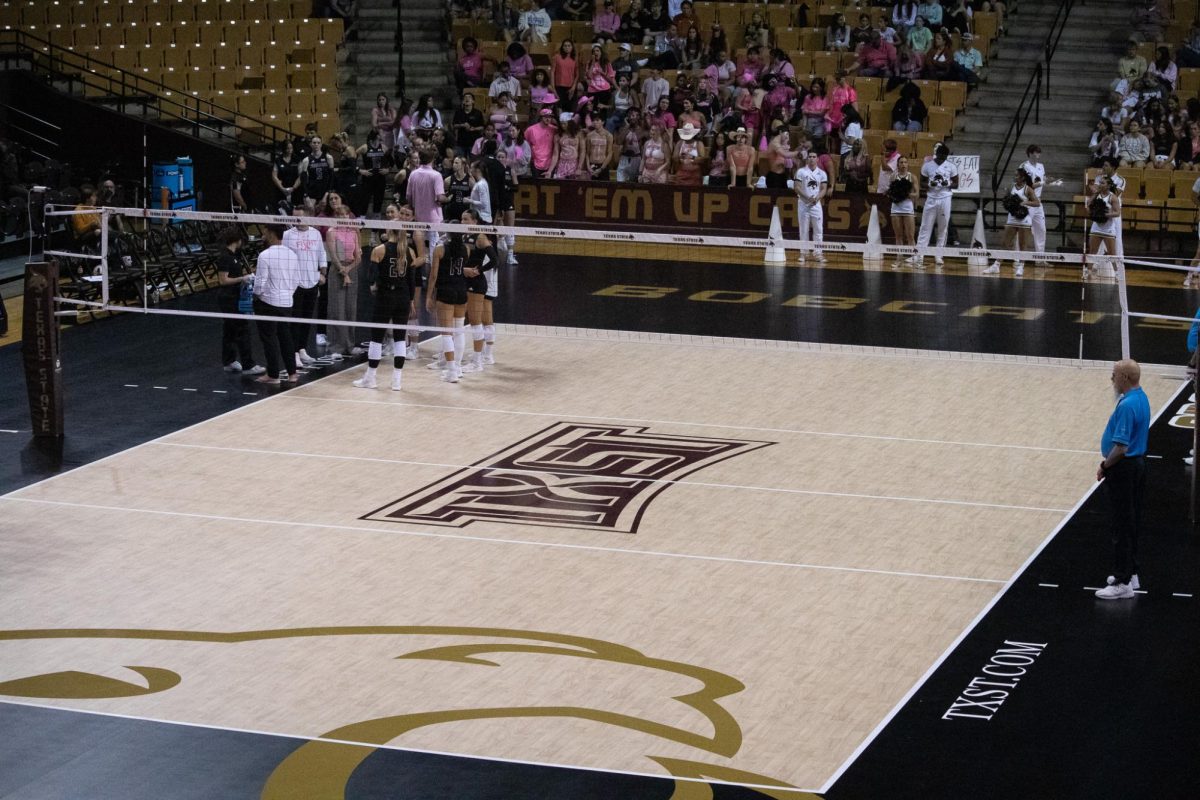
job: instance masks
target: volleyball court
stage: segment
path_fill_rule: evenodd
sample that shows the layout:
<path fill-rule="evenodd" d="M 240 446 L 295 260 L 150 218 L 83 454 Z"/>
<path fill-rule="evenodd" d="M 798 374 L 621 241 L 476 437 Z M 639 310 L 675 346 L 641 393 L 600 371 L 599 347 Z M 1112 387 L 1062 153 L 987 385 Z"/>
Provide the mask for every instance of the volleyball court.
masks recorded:
<path fill-rule="evenodd" d="M 362 759 L 349 743 L 674 778 L 681 798 L 707 781 L 754 787 L 766 797 L 796 797 L 826 789 L 1009 586 L 1093 486 L 1096 424 L 1109 412 L 1108 357 L 1121 349 L 1119 333 L 1095 344 L 1096 358 L 1023 357 L 1028 340 L 975 353 L 869 344 L 839 345 L 820 334 L 838 303 L 805 287 L 827 273 L 795 265 L 798 250 L 824 250 L 830 270 L 854 271 L 864 286 L 889 274 L 865 245 L 804 245 L 793 240 L 638 234 L 632 241 L 608 232 L 292 218 L 105 209 L 122 220 L 123 249 L 93 258 L 100 279 L 59 298 L 62 308 L 111 326 L 139 314 L 139 337 L 215 336 L 223 321 L 307 326 L 278 357 L 273 384 L 226 372 L 219 387 L 250 387 L 267 398 L 1 498 L 15 578 L 5 595 L 0 682 L 25 687 L 22 702 L 182 723 L 300 736 L 310 741 L 282 762 L 269 783 L 279 797 L 314 771 L 347 781 Z M 204 300 L 212 266 L 188 260 L 232 240 L 221 232 L 236 225 L 244 252 L 270 253 L 278 225 L 353 230 L 367 260 L 385 243 L 372 276 L 378 298 L 385 279 L 407 279 L 427 248 L 413 243 L 411 259 L 385 247 L 391 237 L 432 242 L 433 304 L 414 317 L 397 309 L 392 322 L 352 324 L 368 362 L 322 377 L 315 325 L 345 326 L 348 320 L 221 312 Z M 790 308 L 811 317 L 809 342 L 675 332 L 646 311 L 645 330 L 523 323 L 520 303 L 578 294 L 586 270 L 644 268 L 650 286 L 674 268 L 653 259 L 654 248 L 715 255 L 730 271 L 756 266 L 809 299 Z M 911 312 L 937 303 L 1022 309 L 1038 284 L 996 283 L 1009 299 L 980 294 L 970 250 L 945 250 L 943 275 L 902 274 Z M 486 335 L 443 271 L 482 266 L 479 248 L 496 264 L 494 332 L 485 361 Z M 95 387 L 137 408 L 142 378 L 130 367 Z M 553 263 L 563 282 L 537 296 L 517 272 Z M 992 339 L 974 316 L 957 313 L 944 322 L 963 342 Z M 1127 327 L 1131 314 L 1118 305 L 1120 278 L 1091 299 Z M 1083 257 L 1055 254 L 1046 271 L 1081 270 Z M 1151 374 L 1146 389 L 1160 403 L 1177 386 Z M 770 247 L 785 250 L 788 267 L 762 267 Z M 105 677 L 103 683 L 45 679 L 68 672 Z M 588 293 L 586 302 L 603 305 L 623 298 Z M 383 355 L 383 330 L 392 332 L 392 356 Z M 314 363 L 294 361 L 301 341 Z"/>

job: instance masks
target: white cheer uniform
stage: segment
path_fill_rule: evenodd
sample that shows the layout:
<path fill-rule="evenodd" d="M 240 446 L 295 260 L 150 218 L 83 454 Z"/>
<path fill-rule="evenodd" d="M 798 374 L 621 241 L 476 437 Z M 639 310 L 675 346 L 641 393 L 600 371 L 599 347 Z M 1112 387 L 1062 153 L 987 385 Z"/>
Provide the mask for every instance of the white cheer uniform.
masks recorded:
<path fill-rule="evenodd" d="M 1120 216 L 1111 216 L 1104 222 L 1092 221 L 1090 229 L 1092 235 L 1103 236 L 1114 238 L 1117 236 L 1120 229 Z M 1109 208 L 1110 215 L 1111 213 L 1111 195 L 1099 195 L 1098 198 L 1104 202 Z"/>
<path fill-rule="evenodd" d="M 794 177 L 794 183 L 798 197 L 797 212 L 800 242 L 810 241 L 823 242 L 823 208 L 818 199 L 821 195 L 821 187 L 829 182 L 827 174 L 820 168 L 810 169 L 806 165 L 797 170 Z"/>
<path fill-rule="evenodd" d="M 1044 206 L 1029 207 L 1028 219 L 1030 223 L 1035 252 L 1045 252 L 1046 234 L 1046 223 Z M 1040 162 L 1036 164 L 1028 160 L 1020 166 L 1030 177 L 1031 184 L 1038 199 L 1041 200 L 1045 177 L 1045 167 Z"/>
<path fill-rule="evenodd" d="M 948 160 L 939 165 L 933 160 L 929 160 L 922 166 L 921 173 L 928 181 L 928 189 L 917 240 L 917 244 L 920 248 L 929 246 L 935 224 L 938 229 L 937 248 L 944 248 L 947 240 L 952 198 L 952 182 L 959 174 L 958 167 Z"/>
<path fill-rule="evenodd" d="M 1006 226 L 1021 228 L 1031 228 L 1033 213 L 1037 207 L 1033 207 L 1026 205 L 1027 197 L 1025 188 L 1020 188 L 1015 185 L 1010 188 L 1010 194 L 1017 197 L 1022 203 L 1029 213 L 1024 218 L 1019 219 L 1009 212 L 1006 222 Z"/>

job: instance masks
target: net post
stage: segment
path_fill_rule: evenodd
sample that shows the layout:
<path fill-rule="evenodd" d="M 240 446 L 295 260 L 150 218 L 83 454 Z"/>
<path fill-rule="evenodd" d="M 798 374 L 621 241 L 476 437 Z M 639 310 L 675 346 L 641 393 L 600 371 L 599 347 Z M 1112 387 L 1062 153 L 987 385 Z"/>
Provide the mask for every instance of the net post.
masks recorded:
<path fill-rule="evenodd" d="M 28 262 L 25 267 L 23 305 L 22 353 L 29 405 L 32 433 L 35 439 L 61 439 L 64 433 L 62 372 L 59 354 L 59 332 L 55 299 L 59 280 L 58 263 L 54 258 L 39 262 Z"/>
<path fill-rule="evenodd" d="M 102 277 L 101 288 L 101 298 L 104 305 L 108 306 L 110 301 L 109 292 L 110 288 L 108 266 L 109 224 L 110 211 L 106 208 L 102 208 L 100 220 L 101 224 L 100 255 L 100 273 Z"/>

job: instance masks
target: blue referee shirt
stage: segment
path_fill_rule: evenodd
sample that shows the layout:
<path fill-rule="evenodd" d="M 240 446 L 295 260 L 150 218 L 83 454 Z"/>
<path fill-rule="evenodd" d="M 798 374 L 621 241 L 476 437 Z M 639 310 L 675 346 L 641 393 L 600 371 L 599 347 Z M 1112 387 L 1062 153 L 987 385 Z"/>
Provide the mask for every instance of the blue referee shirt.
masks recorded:
<path fill-rule="evenodd" d="M 1106 459 L 1115 444 L 1125 445 L 1127 458 L 1145 455 L 1147 447 L 1150 418 L 1150 408 L 1147 396 L 1140 386 L 1127 392 L 1120 398 L 1109 419 L 1101 439 L 1101 453 Z"/>

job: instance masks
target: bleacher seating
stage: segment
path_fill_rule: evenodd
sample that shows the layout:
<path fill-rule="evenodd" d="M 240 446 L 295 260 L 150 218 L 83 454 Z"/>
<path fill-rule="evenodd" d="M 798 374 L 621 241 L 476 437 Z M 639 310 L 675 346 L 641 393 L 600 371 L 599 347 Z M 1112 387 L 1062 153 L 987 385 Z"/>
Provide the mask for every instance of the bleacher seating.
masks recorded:
<path fill-rule="evenodd" d="M 771 46 L 787 51 L 799 83 L 819 76 L 832 86 L 837 70 L 851 66 L 855 59 L 854 53 L 825 51 L 825 29 L 842 13 L 853 26 L 860 12 L 871 14 L 873 18 L 890 15 L 890 7 L 861 8 L 849 3 L 807 2 L 807 25 L 802 25 L 800 5 L 767 5 L 751 2 L 712 2 L 702 0 L 693 6 L 705 36 L 713 21 L 720 20 L 730 47 L 730 57 L 736 61 L 745 53 L 745 26 L 756 12 L 765 16 L 772 33 Z M 914 81 L 922 88 L 922 98 L 930 112 L 925 132 L 918 135 L 891 132 L 891 110 L 899 95 L 899 88 L 885 94 L 886 80 L 873 77 L 851 77 L 858 94 L 859 108 L 867 125 L 865 142 L 869 155 L 878 156 L 883 138 L 896 138 L 906 156 L 930 156 L 934 142 L 953 137 L 958 117 L 967 107 L 967 86 L 963 82 Z M 451 33 L 458 53 L 465 38 L 475 38 L 485 59 L 485 74 L 482 88 L 466 90 L 476 96 L 476 106 L 485 110 L 492 66 L 504 57 L 504 33 L 490 21 L 463 18 L 452 20 Z M 530 44 L 527 48 L 535 67 L 546 68 L 561 41 L 570 37 L 582 52 L 593 39 L 591 22 L 555 20 L 546 45 Z M 987 59 L 999 32 L 998 16 L 993 13 L 975 13 L 974 22 L 975 44 Z M 518 121 L 523 123 L 529 118 L 528 95 L 518 102 Z M 631 54 L 635 58 L 647 58 L 652 54 L 651 49 L 635 45 Z M 616 12 L 625 13 L 631 0 L 617 0 Z M 952 36 L 955 49 L 961 42 L 957 32 Z M 674 86 L 674 71 L 663 75 Z"/>
<path fill-rule="evenodd" d="M 336 53 L 344 32 L 341 19 L 310 19 L 312 0 L 6 0 L 0 3 L 0 29 L 21 29 L 86 58 L 88 69 L 99 75 L 134 74 L 163 86 L 162 95 L 188 95 L 217 117 L 237 118 L 251 128 L 268 123 L 300 134 L 307 123 L 315 120 L 329 135 L 340 130 Z M 104 89 L 92 86 L 87 93 L 92 96 L 103 96 Z"/>

